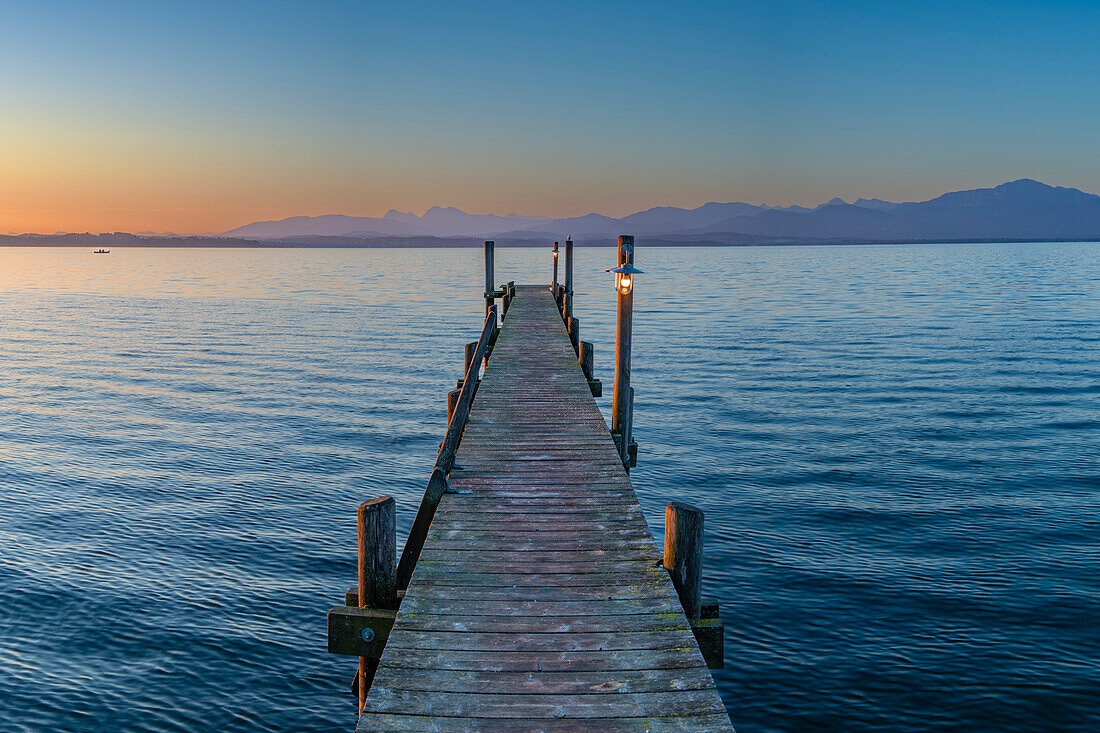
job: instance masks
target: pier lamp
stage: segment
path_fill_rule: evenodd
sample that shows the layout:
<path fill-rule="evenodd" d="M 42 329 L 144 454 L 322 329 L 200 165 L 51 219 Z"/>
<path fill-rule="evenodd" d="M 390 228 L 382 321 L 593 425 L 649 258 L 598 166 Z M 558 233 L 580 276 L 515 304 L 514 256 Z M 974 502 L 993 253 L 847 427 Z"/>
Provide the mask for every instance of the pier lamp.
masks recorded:
<path fill-rule="evenodd" d="M 608 269 L 607 272 L 611 272 L 616 273 L 616 287 L 619 293 L 623 295 L 627 295 L 631 293 L 633 285 L 633 276 L 637 274 L 645 274 L 641 270 L 636 268 L 632 263 L 628 262 L 615 268 Z"/>
<path fill-rule="evenodd" d="M 623 463 L 627 470 L 635 463 L 636 453 L 632 437 L 633 390 L 630 384 L 630 363 L 632 334 L 633 288 L 634 276 L 643 272 L 634 266 L 634 236 L 624 235 L 619 237 L 618 266 L 606 270 L 616 274 L 617 305 L 615 375 L 612 399 L 612 420 L 611 431 L 614 436 Z"/>
<path fill-rule="evenodd" d="M 553 257 L 553 270 L 552 291 L 556 302 L 559 296 L 558 275 L 559 247 L 559 243 L 555 241 L 553 247 L 552 253 Z"/>
<path fill-rule="evenodd" d="M 619 266 L 605 271 L 616 273 L 616 288 L 621 295 L 629 295 L 632 291 L 634 275 L 644 273 L 634 266 L 634 248 L 633 237 L 620 237 L 619 252 Z"/>

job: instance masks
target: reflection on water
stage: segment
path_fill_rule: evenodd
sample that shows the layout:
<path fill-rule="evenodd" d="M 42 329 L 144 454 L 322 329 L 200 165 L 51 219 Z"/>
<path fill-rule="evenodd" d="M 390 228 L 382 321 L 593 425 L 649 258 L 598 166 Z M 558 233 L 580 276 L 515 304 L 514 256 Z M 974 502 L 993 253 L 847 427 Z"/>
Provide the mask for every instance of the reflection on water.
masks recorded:
<path fill-rule="evenodd" d="M 1100 504 L 1100 244 L 638 249 L 634 366 L 640 463 L 632 478 L 656 533 L 670 498 L 693 500 L 707 512 L 705 591 L 721 601 L 727 624 L 727 669 L 715 674 L 739 731 L 1095 730 L 1100 724 L 1100 595 L 1097 509 Z M 351 730 L 356 715 L 348 688 L 355 663 L 325 653 L 324 614 L 354 581 L 355 505 L 366 497 L 389 492 L 398 500 L 400 533 L 406 533 L 444 429 L 446 392 L 462 369 L 462 345 L 478 335 L 482 311 L 480 250 L 114 250 L 106 257 L 81 249 L 0 249 L 0 592 L 0 729 L 19 731 Z M 597 376 L 610 386 L 614 310 L 610 248 L 578 250 L 576 305 L 584 338 L 596 343 Z M 550 278 L 549 249 L 497 249 L 497 281 L 538 282 Z"/>

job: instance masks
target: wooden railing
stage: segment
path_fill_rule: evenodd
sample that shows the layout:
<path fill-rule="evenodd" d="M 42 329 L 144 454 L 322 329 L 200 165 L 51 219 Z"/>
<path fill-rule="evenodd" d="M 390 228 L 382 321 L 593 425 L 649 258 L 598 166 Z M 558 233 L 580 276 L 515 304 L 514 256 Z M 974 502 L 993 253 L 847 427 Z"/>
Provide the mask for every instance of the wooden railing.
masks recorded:
<path fill-rule="evenodd" d="M 447 490 L 447 475 L 454 466 L 454 459 L 467 421 L 478 382 L 478 374 L 490 344 L 494 342 L 499 328 L 497 322 L 497 307 L 494 303 L 490 308 L 481 335 L 471 356 L 467 360 L 467 367 L 462 386 L 450 418 L 445 438 L 441 444 L 435 465 L 403 549 L 396 571 L 396 586 L 399 591 L 407 588 L 428 533 L 432 519 L 442 496 Z"/>

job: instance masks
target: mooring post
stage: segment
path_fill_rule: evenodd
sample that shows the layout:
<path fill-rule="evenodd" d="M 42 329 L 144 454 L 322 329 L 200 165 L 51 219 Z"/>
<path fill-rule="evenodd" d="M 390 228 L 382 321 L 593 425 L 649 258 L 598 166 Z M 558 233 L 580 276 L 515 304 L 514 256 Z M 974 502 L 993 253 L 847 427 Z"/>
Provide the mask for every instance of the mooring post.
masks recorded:
<path fill-rule="evenodd" d="M 556 301 L 558 292 L 558 270 L 559 248 L 559 242 L 554 242 L 552 254 L 553 258 L 553 267 L 552 292 Z"/>
<path fill-rule="evenodd" d="M 592 342 L 581 341 L 580 346 L 579 361 L 586 379 L 590 380 L 594 380 L 594 348 Z"/>
<path fill-rule="evenodd" d="M 630 467 L 630 444 L 632 436 L 632 392 L 630 384 L 630 369 L 632 330 L 633 286 L 634 275 L 639 272 L 634 266 L 634 236 L 619 236 L 618 267 L 608 271 L 616 272 L 617 306 L 616 352 L 612 406 L 612 433 L 617 436 L 619 451 L 625 466 Z"/>
<path fill-rule="evenodd" d="M 573 284 L 574 262 L 574 245 L 571 238 L 566 240 L 565 245 L 565 273 L 563 309 L 563 317 L 568 324 L 568 319 L 572 317 L 573 313 Z"/>
<path fill-rule="evenodd" d="M 477 341 L 466 343 L 464 350 L 464 365 L 463 374 L 469 373 L 470 364 L 474 357 L 478 343 Z"/>
<path fill-rule="evenodd" d="M 494 276 L 494 253 L 495 245 L 494 241 L 484 241 L 484 247 L 485 269 L 485 314 L 487 318 L 494 301 L 494 296 L 491 294 L 495 291 Z"/>
<path fill-rule="evenodd" d="M 397 605 L 396 570 L 396 501 L 388 495 L 361 503 L 358 509 L 358 604 L 360 608 L 394 609 Z M 359 709 L 361 714 L 379 659 L 360 656 L 359 661 Z"/>
<path fill-rule="evenodd" d="M 687 618 L 691 620 L 700 618 L 702 602 L 701 589 L 702 554 L 704 515 L 697 507 L 681 502 L 670 502 L 666 507 L 664 553 L 663 564 L 670 574 Z"/>
<path fill-rule="evenodd" d="M 635 391 L 633 387 L 630 387 L 629 391 L 628 408 L 626 424 L 626 433 L 624 442 L 626 447 L 627 468 L 633 467 L 637 465 L 637 447 L 634 441 L 633 436 L 634 399 Z"/>
<path fill-rule="evenodd" d="M 492 328 L 487 348 L 484 356 L 483 363 L 487 365 L 490 358 L 498 336 L 500 331 L 500 324 L 496 316 L 498 310 L 495 305 L 492 310 L 493 315 Z"/>
<path fill-rule="evenodd" d="M 567 329 L 573 348 L 578 355 L 578 359 L 580 359 L 580 326 L 579 319 L 574 316 L 570 316 L 567 322 Z"/>
<path fill-rule="evenodd" d="M 449 424 L 460 395 L 461 393 L 461 388 L 448 392 L 447 405 L 447 420 Z"/>
<path fill-rule="evenodd" d="M 580 341 L 578 357 L 584 375 L 588 383 L 593 396 L 602 396 L 602 384 L 599 380 L 595 378 L 594 365 L 594 348 L 592 342 Z"/>

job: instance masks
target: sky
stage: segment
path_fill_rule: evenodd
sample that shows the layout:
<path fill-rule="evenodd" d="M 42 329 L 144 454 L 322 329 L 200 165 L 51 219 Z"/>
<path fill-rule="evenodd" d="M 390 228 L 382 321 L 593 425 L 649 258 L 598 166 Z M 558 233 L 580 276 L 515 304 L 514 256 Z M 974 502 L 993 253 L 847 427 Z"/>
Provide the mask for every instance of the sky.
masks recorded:
<path fill-rule="evenodd" d="M 219 232 L 257 220 L 336 213 L 377 217 L 391 208 L 419 213 L 433 205 L 452 205 L 474 213 L 574 216 L 594 211 L 617 217 L 657 205 L 695 206 L 711 201 L 814 205 L 837 196 L 916 200 L 1025 177 L 1100 193 L 1100 102 L 1095 79 L 1100 62 L 1100 2 L 814 2 L 803 0 L 744 2 L 231 2 L 0 2 L 0 233 L 75 231 Z"/>

